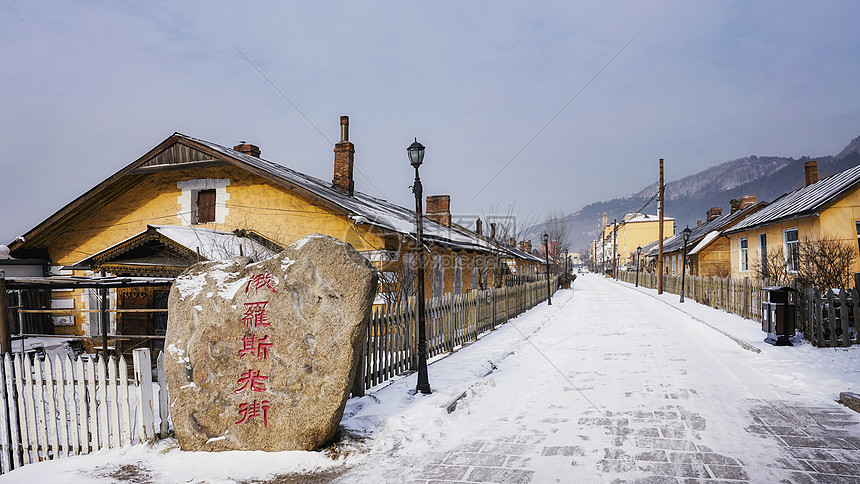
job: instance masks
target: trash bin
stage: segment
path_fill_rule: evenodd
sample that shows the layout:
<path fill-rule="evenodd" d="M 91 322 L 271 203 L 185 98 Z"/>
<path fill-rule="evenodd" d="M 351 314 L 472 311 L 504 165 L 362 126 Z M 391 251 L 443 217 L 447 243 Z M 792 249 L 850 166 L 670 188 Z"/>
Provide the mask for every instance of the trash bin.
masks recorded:
<path fill-rule="evenodd" d="M 795 334 L 795 299 L 793 294 L 797 291 L 792 288 L 783 286 L 762 287 L 762 331 L 766 332 L 767 336 L 763 341 L 778 346 L 792 346 L 789 338 Z"/>

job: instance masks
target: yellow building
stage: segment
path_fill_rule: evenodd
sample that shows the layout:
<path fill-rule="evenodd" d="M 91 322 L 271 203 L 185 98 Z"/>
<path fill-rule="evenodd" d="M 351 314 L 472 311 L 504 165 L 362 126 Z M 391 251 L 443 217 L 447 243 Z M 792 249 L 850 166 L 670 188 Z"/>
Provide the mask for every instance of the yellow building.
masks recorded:
<path fill-rule="evenodd" d="M 603 260 L 607 269 L 611 271 L 613 254 L 619 267 L 624 267 L 631 264 L 635 264 L 636 252 L 638 247 L 643 247 L 659 239 L 659 216 L 637 213 L 626 214 L 624 219 L 616 224 L 608 223 L 603 226 L 602 233 L 602 245 L 599 238 L 592 243 L 593 257 L 599 267 Z M 664 230 L 664 237 L 669 237 L 675 234 L 674 218 L 664 216 L 663 224 Z"/>
<path fill-rule="evenodd" d="M 729 259 L 729 253 L 726 249 L 727 242 L 718 236 L 721 232 L 729 229 L 767 205 L 765 202 L 757 202 L 757 197 L 753 195 L 746 195 L 738 199 L 734 199 L 730 201 L 731 210 L 728 214 L 722 215 L 722 207 L 713 207 L 707 211 L 705 223 L 690 228 L 690 234 L 686 245 L 687 255 L 687 262 L 686 273 L 692 275 L 712 276 L 713 275 L 726 276 Z M 683 229 L 678 234 L 664 241 L 664 273 L 669 274 L 679 275 L 683 272 L 681 262 L 684 256 L 684 248 Z"/>
<path fill-rule="evenodd" d="M 799 266 L 799 247 L 804 240 L 817 240 L 827 237 L 849 244 L 855 250 L 860 250 L 857 243 L 860 236 L 860 165 L 854 167 L 822 180 L 818 181 L 816 162 L 810 161 L 805 164 L 806 186 L 774 200 L 771 204 L 750 216 L 723 234 L 728 244 L 730 255 L 730 271 L 733 278 L 756 277 L 757 262 L 771 251 L 780 250 L 784 256 L 786 272 L 790 278 L 797 274 Z M 851 272 L 860 272 L 860 256 L 855 261 Z"/>
<path fill-rule="evenodd" d="M 341 141 L 335 145 L 333 181 L 327 182 L 260 158 L 260 148 L 243 142 L 231 149 L 217 144 L 176 133 L 36 226 L 9 246 L 12 257 L 47 260 L 53 274 L 74 275 L 160 276 L 173 277 L 197 261 L 243 256 L 261 259 L 308 235 L 319 232 L 349 243 L 380 269 L 380 303 L 396 293 L 414 293 L 412 254 L 414 250 L 414 211 L 353 190 L 354 146 L 348 139 L 348 117 L 341 117 Z M 423 223 L 426 249 L 425 294 L 458 293 L 482 286 L 472 279 L 476 268 L 484 269 L 499 251 L 495 243 L 450 222 L 449 198 L 442 207 L 428 199 L 428 216 Z M 167 307 L 165 288 L 129 288 L 110 291 L 111 308 Z M 111 319 L 111 334 L 157 334 L 164 330 L 164 320 L 149 314 L 139 316 L 127 315 Z M 83 336 L 100 334 L 95 313 L 81 313 L 76 317 L 54 318 L 54 333 Z M 97 308 L 97 294 L 81 289 L 53 291 L 53 307 L 76 310 Z"/>

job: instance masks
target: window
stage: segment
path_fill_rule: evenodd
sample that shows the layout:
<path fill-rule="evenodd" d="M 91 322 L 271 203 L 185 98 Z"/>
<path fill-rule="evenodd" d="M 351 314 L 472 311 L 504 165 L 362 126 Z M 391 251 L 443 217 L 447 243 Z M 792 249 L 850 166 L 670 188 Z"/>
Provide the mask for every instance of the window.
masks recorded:
<path fill-rule="evenodd" d="M 462 265 L 462 257 L 458 256 L 455 260 L 454 275 L 453 290 L 454 294 L 462 294 L 462 290 L 463 286 L 462 281 L 462 272 L 463 274 Z"/>
<path fill-rule="evenodd" d="M 414 283 L 415 265 L 415 257 L 410 253 L 405 253 L 402 258 L 403 288 L 404 296 L 409 297 L 415 295 Z"/>
<path fill-rule="evenodd" d="M 748 239 L 746 238 L 739 239 L 740 252 L 739 256 L 740 271 L 745 272 L 749 270 L 748 259 Z"/>
<path fill-rule="evenodd" d="M 433 266 L 432 289 L 432 298 L 439 298 L 443 296 L 444 282 L 444 269 L 442 257 L 438 255 L 433 255 Z"/>
<path fill-rule="evenodd" d="M 784 239 L 786 258 L 786 270 L 789 272 L 798 272 L 799 268 L 799 254 L 798 231 L 795 227 L 794 229 L 789 229 L 784 231 Z"/>
<path fill-rule="evenodd" d="M 759 256 L 760 272 L 763 277 L 769 277 L 767 273 L 767 238 L 765 233 L 759 234 Z"/>
<path fill-rule="evenodd" d="M 230 195 L 226 189 L 230 184 L 230 179 L 193 179 L 177 182 L 177 187 L 182 191 L 177 200 L 179 207 L 177 214 L 183 225 L 214 223 L 224 224 L 229 211 L 228 202 Z"/>
<path fill-rule="evenodd" d="M 197 192 L 197 197 L 194 215 L 192 221 L 195 224 L 202 224 L 214 222 L 215 220 L 216 190 L 212 189 L 207 190 L 201 190 Z"/>
<path fill-rule="evenodd" d="M 479 289 L 480 285 L 481 272 L 480 265 L 480 260 L 476 258 L 472 260 L 472 289 L 474 290 Z"/>
<path fill-rule="evenodd" d="M 860 247 L 860 221 L 856 222 L 855 223 L 856 231 L 858 239 L 858 247 Z"/>

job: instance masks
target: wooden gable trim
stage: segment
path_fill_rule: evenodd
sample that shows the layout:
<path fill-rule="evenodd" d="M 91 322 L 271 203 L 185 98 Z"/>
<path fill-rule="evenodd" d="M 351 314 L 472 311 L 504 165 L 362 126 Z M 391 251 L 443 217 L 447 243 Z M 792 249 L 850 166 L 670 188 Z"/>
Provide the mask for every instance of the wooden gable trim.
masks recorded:
<path fill-rule="evenodd" d="M 152 241 L 156 241 L 164 245 L 169 247 L 190 260 L 208 260 L 190 249 L 179 244 L 155 231 L 155 229 L 149 228 L 147 231 L 90 257 L 92 262 L 92 266 L 98 268 L 106 265 L 110 265 L 115 258 L 147 243 Z"/>

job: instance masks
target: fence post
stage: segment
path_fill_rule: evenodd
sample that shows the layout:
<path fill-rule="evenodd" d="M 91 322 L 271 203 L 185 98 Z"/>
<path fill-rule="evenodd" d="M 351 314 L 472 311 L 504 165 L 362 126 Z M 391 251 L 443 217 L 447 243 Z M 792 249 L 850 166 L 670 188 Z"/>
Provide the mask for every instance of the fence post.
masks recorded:
<path fill-rule="evenodd" d="M 158 357 L 156 361 L 156 368 L 159 387 L 159 406 L 160 428 L 160 437 L 167 438 L 169 431 L 169 408 L 168 389 L 164 361 L 164 355 L 163 351 L 159 351 Z"/>
<path fill-rule="evenodd" d="M 155 436 L 154 428 L 152 384 L 151 359 L 149 348 L 140 348 L 133 350 L 133 360 L 135 380 L 137 387 L 138 413 L 137 411 L 138 433 L 138 437 L 141 442 L 146 441 L 153 440 Z"/>
<path fill-rule="evenodd" d="M 367 349 L 366 349 L 369 333 L 370 320 L 376 317 L 379 311 L 374 309 L 371 316 L 366 320 L 364 325 L 363 336 L 360 340 L 361 341 L 359 353 L 357 356 L 356 368 L 354 372 L 354 378 L 352 388 L 352 395 L 360 397 L 365 395 L 365 379 L 367 360 Z"/>

